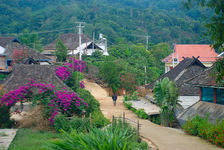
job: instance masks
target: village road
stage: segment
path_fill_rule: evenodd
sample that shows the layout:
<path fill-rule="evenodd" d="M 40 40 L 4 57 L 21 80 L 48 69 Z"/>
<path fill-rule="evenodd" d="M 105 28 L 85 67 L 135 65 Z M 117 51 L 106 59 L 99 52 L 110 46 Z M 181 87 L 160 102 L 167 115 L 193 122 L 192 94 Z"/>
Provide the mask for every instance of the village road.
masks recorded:
<path fill-rule="evenodd" d="M 125 108 L 122 101 L 122 96 L 118 97 L 117 104 L 114 108 L 113 103 L 113 102 L 111 97 L 109 97 L 107 91 L 101 87 L 97 84 L 93 82 L 87 81 L 89 80 L 84 80 L 86 89 L 91 92 L 92 95 L 98 100 L 100 104 L 100 108 L 105 117 L 111 120 L 113 115 L 116 117 L 122 116 L 123 112 L 125 112 L 125 116 L 133 120 L 139 120 L 139 121 L 141 125 L 140 131 L 140 135 L 147 139 L 151 140 L 159 149 L 160 150 L 221 150 L 217 146 L 213 145 L 198 137 L 188 135 L 183 132 L 183 131 L 176 129 L 164 127 L 154 124 L 147 120 L 140 119 L 131 111 Z"/>

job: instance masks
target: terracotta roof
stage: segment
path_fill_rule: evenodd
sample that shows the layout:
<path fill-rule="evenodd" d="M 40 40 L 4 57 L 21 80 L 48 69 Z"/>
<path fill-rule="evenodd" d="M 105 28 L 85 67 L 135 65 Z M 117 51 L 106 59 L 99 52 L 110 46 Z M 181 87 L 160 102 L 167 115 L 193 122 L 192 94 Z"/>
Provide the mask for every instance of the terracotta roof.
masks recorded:
<path fill-rule="evenodd" d="M 177 66 L 168 72 L 164 74 L 158 79 L 157 80 L 152 82 L 145 87 L 148 89 L 153 89 L 154 85 L 157 82 L 155 81 L 159 81 L 167 77 L 172 81 L 176 81 L 175 82 L 178 88 L 178 94 L 181 96 L 191 96 L 189 95 L 195 96 L 199 94 L 198 88 L 193 87 L 188 85 L 184 85 L 184 82 L 199 74 L 203 71 L 204 71 L 206 67 L 196 58 L 184 58 Z"/>
<path fill-rule="evenodd" d="M 69 34 L 63 34 L 59 35 L 59 40 L 60 38 L 68 50 L 75 50 L 79 45 L 79 35 L 77 34 L 67 33 Z M 45 50 L 56 50 L 56 44 L 58 41 L 58 39 L 56 39 L 56 40 L 49 44 L 44 47 Z M 90 42 L 91 40 L 87 35 L 83 34 L 82 35 L 82 43 Z"/>
<path fill-rule="evenodd" d="M 13 41 L 19 43 L 19 41 L 14 37 L 0 37 L 0 46 L 4 47 L 4 48 L 9 44 L 11 44 L 9 43 Z"/>
<path fill-rule="evenodd" d="M 187 45 L 180 44 L 176 44 L 174 50 L 175 51 L 164 59 L 163 58 L 163 62 L 168 63 L 172 63 L 172 54 L 176 59 L 178 56 L 179 61 L 182 61 L 183 59 L 183 57 L 190 57 L 194 56 L 195 57 L 199 57 L 199 60 L 202 62 L 215 62 L 218 55 L 215 51 L 210 45 L 206 45 L 196 44 L 195 45 L 191 44 L 185 44 Z"/>

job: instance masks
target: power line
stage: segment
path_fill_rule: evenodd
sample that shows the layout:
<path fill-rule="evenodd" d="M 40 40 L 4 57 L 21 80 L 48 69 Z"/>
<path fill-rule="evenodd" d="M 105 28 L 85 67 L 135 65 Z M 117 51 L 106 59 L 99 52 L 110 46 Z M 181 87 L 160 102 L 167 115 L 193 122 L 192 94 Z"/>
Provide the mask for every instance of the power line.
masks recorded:
<path fill-rule="evenodd" d="M 67 28 L 54 30 L 48 31 L 34 32 L 26 33 L 22 32 L 24 33 L 12 33 L 0 34 L 1 35 L 18 35 L 16 36 L 21 35 L 25 35 L 38 34 L 50 33 L 62 31 L 70 30 L 74 30 L 76 28 L 74 27 L 70 28 Z"/>

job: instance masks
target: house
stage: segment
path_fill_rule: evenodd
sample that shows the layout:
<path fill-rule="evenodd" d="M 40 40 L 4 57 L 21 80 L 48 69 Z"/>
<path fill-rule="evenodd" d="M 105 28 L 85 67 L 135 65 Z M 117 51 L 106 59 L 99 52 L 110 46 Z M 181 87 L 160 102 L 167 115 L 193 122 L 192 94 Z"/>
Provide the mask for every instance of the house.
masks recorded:
<path fill-rule="evenodd" d="M 6 65 L 6 55 L 5 53 L 7 45 L 14 43 L 20 43 L 17 38 L 13 37 L 0 37 L 0 70 L 5 70 L 7 66 Z"/>
<path fill-rule="evenodd" d="M 179 97 L 178 98 L 181 102 L 182 107 L 185 109 L 187 108 L 198 101 L 199 101 L 199 89 L 190 85 L 185 85 L 184 82 L 189 79 L 190 79 L 194 76 L 196 76 L 206 69 L 206 68 L 198 59 L 198 58 L 193 57 L 191 58 L 183 58 L 183 60 L 174 68 L 168 72 L 164 74 L 158 79 L 145 86 L 147 90 L 153 90 L 156 81 L 160 81 L 164 79 L 166 77 L 170 78 L 168 79 L 175 82 L 178 88 L 178 93 Z"/>
<path fill-rule="evenodd" d="M 189 80 L 184 84 L 189 85 L 190 85 L 198 88 L 199 90 L 200 101 L 201 101 L 218 104 L 224 105 L 224 86 L 220 85 L 217 83 L 216 82 L 216 78 L 213 72 L 215 66 L 213 64 L 213 66 L 207 69 L 203 72 L 201 73 L 197 76 Z"/>
<path fill-rule="evenodd" d="M 4 63 L 3 61 L 2 64 L 4 64 L 4 68 L 3 66 L 2 70 L 10 70 L 12 68 L 13 58 L 13 54 L 15 51 L 16 50 L 24 50 L 26 53 L 26 58 L 22 61 L 25 61 L 21 63 L 27 63 L 26 59 L 32 59 L 41 64 L 47 64 L 45 63 L 50 64 L 48 63 L 52 60 L 51 59 L 41 54 L 35 50 L 34 50 L 31 48 L 16 42 L 10 44 L 8 44 L 5 49 L 4 53 L 2 55 L 6 56 L 5 57 Z"/>
<path fill-rule="evenodd" d="M 218 55 L 215 51 L 210 45 L 194 44 L 175 44 L 173 53 L 168 56 L 161 61 L 165 63 L 165 73 L 174 68 L 177 64 L 183 60 L 183 57 L 198 57 L 199 60 L 207 67 L 211 67 L 216 60 L 216 59 Z"/>
<path fill-rule="evenodd" d="M 20 64 L 15 64 L 13 67 L 12 71 L 6 79 L 1 83 L 0 87 L 3 87 L 3 90 L 8 91 L 16 89 L 25 84 L 31 81 L 29 80 L 32 79 L 37 82 L 35 83 L 51 84 L 55 85 L 55 87 L 59 89 L 68 88 L 64 83 L 63 81 L 59 79 L 56 75 L 56 67 L 52 65 L 42 65 L 36 64 L 32 65 Z"/>
<path fill-rule="evenodd" d="M 106 38 L 103 38 L 102 34 L 100 34 L 100 38 L 98 42 L 95 42 L 88 37 L 87 35 L 83 34 L 81 36 L 81 46 L 79 46 L 79 36 L 78 34 L 66 33 L 68 34 L 63 34 L 59 35 L 59 38 L 49 44 L 44 47 L 44 52 L 41 53 L 49 57 L 55 61 L 56 61 L 55 50 L 56 52 L 56 45 L 59 39 L 63 42 L 66 47 L 68 51 L 68 55 L 78 55 L 81 51 L 81 54 L 91 55 L 96 49 L 101 50 L 104 55 L 108 55 L 106 42 L 107 42 Z"/>
<path fill-rule="evenodd" d="M 222 86 L 216 83 L 216 77 L 212 75 L 214 67 L 215 66 L 212 66 L 199 74 L 198 76 L 194 77 L 187 81 L 186 82 L 185 84 L 196 87 L 199 89 L 200 101 L 195 104 L 189 108 L 177 117 L 178 121 L 182 125 L 189 119 L 187 118 L 192 118 L 196 115 L 198 115 L 202 117 L 204 117 L 208 114 L 209 114 L 208 119 L 208 121 L 215 123 L 216 123 L 217 120 L 223 120 L 224 118 L 224 86 Z"/>

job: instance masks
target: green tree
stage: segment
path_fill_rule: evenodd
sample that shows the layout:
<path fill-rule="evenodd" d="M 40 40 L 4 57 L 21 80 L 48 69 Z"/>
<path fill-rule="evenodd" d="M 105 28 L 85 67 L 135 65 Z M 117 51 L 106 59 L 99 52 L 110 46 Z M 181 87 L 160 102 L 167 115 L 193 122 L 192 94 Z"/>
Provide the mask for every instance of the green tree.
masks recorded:
<path fill-rule="evenodd" d="M 100 75 L 105 82 L 107 82 L 109 87 L 112 88 L 113 92 L 116 92 L 120 86 L 120 80 L 119 75 L 120 71 L 118 66 L 115 62 L 109 61 L 107 63 L 107 61 L 103 63 L 102 63 L 100 67 Z"/>
<path fill-rule="evenodd" d="M 161 115 L 160 113 L 161 119 L 161 123 L 165 126 L 170 126 L 171 123 L 174 119 L 174 113 L 177 105 L 179 105 L 178 94 L 178 89 L 173 81 L 170 81 L 166 76 L 161 82 L 157 81 L 154 87 L 154 97 L 156 101 L 156 102 L 161 108 Z"/>
<path fill-rule="evenodd" d="M 62 62 L 66 61 L 67 55 L 67 49 L 61 40 L 62 39 L 59 39 L 56 45 L 56 56 L 58 61 Z"/>
<path fill-rule="evenodd" d="M 25 34 L 20 35 L 18 38 L 22 44 L 26 45 L 34 49 L 34 50 L 38 50 L 40 52 L 44 51 L 43 50 L 43 48 L 41 44 L 42 41 L 41 40 L 38 36 L 38 34 L 29 34 L 28 30 L 26 29 L 24 33 Z"/>
<path fill-rule="evenodd" d="M 190 8 L 192 4 L 192 1 L 196 2 L 198 5 L 212 9 L 214 12 L 214 13 L 211 17 L 207 17 L 207 20 L 210 22 L 206 24 L 206 26 L 208 30 L 207 34 L 210 38 L 212 42 L 213 47 L 217 49 L 220 52 L 224 51 L 224 1 L 222 0 L 189 0 L 187 1 L 189 2 L 185 3 L 185 7 Z M 221 58 L 216 60 L 214 72 L 216 75 L 216 82 L 222 84 L 220 85 L 224 85 L 223 81 L 224 77 L 224 58 Z"/>
<path fill-rule="evenodd" d="M 202 7 L 206 7 L 212 9 L 214 12 L 212 16 L 211 17 L 207 16 L 208 24 L 207 22 L 206 26 L 208 30 L 207 35 L 210 36 L 212 43 L 213 41 L 212 45 L 216 48 L 221 49 L 219 50 L 224 51 L 224 14 L 224 1 L 222 0 L 189 0 L 187 1 L 189 2 L 185 3 L 185 7 L 188 8 L 192 7 L 193 2 L 195 2 Z"/>

